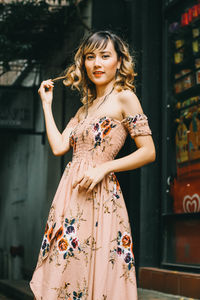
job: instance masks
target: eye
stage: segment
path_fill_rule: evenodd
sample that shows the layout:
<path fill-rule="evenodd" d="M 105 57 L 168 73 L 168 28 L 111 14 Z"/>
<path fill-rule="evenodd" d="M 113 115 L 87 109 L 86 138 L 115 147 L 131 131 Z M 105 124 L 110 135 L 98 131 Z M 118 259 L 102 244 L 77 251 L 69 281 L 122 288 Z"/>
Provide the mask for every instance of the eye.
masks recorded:
<path fill-rule="evenodd" d="M 88 60 L 92 60 L 94 57 L 94 55 L 87 55 L 86 58 Z"/>
<path fill-rule="evenodd" d="M 101 57 L 104 59 L 106 59 L 110 57 L 110 55 L 106 54 Z"/>

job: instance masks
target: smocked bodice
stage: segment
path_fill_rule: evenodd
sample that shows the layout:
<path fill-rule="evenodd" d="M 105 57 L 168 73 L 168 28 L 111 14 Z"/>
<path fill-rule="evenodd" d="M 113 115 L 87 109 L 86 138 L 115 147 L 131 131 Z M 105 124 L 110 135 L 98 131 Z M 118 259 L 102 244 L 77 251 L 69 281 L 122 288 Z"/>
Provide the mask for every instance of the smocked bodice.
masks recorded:
<path fill-rule="evenodd" d="M 148 124 L 147 118 L 145 114 L 139 114 L 127 117 L 121 121 L 107 116 L 101 117 L 87 118 L 79 123 L 77 117 L 71 118 L 70 122 L 68 123 L 67 127 L 72 128 L 70 135 L 70 144 L 73 148 L 73 156 L 72 161 L 75 162 L 75 161 L 90 160 L 96 162 L 103 162 L 114 159 L 124 144 L 128 133 L 129 132 L 132 138 L 138 135 L 145 135 L 152 134 Z"/>

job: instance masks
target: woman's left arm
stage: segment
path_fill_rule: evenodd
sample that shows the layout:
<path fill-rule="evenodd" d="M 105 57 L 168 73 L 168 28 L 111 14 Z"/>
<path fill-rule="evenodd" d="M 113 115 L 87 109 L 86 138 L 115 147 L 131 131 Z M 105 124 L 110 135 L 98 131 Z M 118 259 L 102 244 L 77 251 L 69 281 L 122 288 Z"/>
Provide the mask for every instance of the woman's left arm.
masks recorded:
<path fill-rule="evenodd" d="M 114 172 L 118 172 L 132 170 L 143 166 L 154 161 L 156 157 L 156 153 L 154 144 L 153 140 L 151 136 L 137 136 L 139 137 L 135 137 L 135 139 L 136 145 L 138 149 L 132 153 L 124 157 L 110 161 L 104 163 L 104 166 L 106 170 L 106 173 Z"/>
<path fill-rule="evenodd" d="M 140 135 L 132 136 L 134 138 L 137 148 L 137 150 L 130 154 L 122 158 L 117 159 L 104 163 L 104 167 L 107 169 L 107 173 L 125 171 L 135 169 L 152 162 L 155 161 L 156 155 L 155 146 L 151 134 L 147 134 L 146 136 L 144 132 Z M 118 97 L 118 102 L 120 106 L 123 117 L 125 118 L 131 115 L 133 116 L 140 115 L 144 114 L 140 103 L 137 97 L 133 92 L 127 90 L 120 93 Z"/>

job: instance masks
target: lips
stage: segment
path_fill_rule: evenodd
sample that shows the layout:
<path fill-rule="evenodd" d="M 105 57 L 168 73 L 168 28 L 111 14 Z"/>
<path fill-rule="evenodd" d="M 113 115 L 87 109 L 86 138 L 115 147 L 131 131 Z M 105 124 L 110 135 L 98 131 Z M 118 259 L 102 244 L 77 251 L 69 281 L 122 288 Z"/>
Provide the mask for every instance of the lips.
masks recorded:
<path fill-rule="evenodd" d="M 93 72 L 94 76 L 96 76 L 98 77 L 104 74 L 104 72 L 102 71 L 95 71 Z"/>

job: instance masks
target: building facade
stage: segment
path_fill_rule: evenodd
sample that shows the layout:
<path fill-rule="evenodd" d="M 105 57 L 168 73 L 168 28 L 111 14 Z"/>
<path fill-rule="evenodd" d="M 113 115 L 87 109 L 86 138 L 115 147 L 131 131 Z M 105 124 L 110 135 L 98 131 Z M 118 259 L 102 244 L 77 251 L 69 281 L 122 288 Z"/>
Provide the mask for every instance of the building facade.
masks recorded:
<path fill-rule="evenodd" d="M 35 266 L 49 208 L 62 172 L 71 154 L 58 158 L 51 153 L 45 134 L 43 115 L 37 94 L 31 87 L 37 88 L 41 80 L 57 73 L 70 63 L 72 52 L 77 46 L 87 27 L 97 30 L 112 30 L 127 40 L 136 59 L 136 93 L 149 120 L 157 153 L 156 162 L 136 170 L 117 174 L 126 203 L 132 229 L 138 286 L 200 299 L 199 250 L 199 214 L 200 210 L 199 193 L 199 102 L 199 39 L 200 9 L 198 1 L 161 0 L 111 0 L 87 1 L 81 20 L 87 23 L 86 28 L 80 24 L 70 29 L 60 50 L 48 57 L 38 75 L 36 67 L 29 71 L 21 82 L 20 99 L 29 99 L 29 105 L 23 100 L 23 107 L 18 106 L 18 112 L 25 121 L 25 113 L 29 114 L 29 122 L 21 123 L 22 128 L 7 128 L 1 124 L 1 168 L 0 172 L 1 184 L 0 237 L 1 235 L 0 248 L 1 277 L 24 278 L 29 279 Z M 61 131 L 81 104 L 78 93 L 74 93 L 58 84 L 55 89 L 53 112 L 58 126 Z M 128 137 L 123 150 L 119 153 L 119 157 L 127 154 L 135 150 L 134 142 Z M 7 92 L 6 87 L 1 84 L 1 100 Z M 15 87 L 10 96 L 11 102 L 13 94 L 18 95 L 19 88 Z M 0 121 L 6 123 L 6 111 Z M 15 96 L 16 104 L 19 96 Z M 60 4 L 54 0 L 54 5 Z"/>

